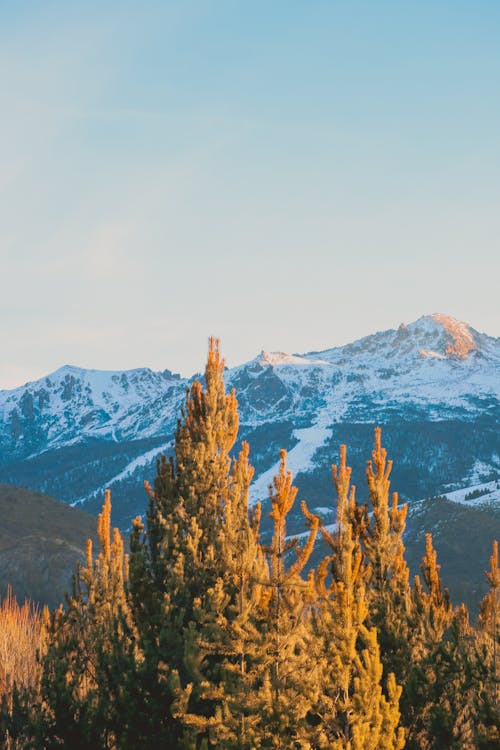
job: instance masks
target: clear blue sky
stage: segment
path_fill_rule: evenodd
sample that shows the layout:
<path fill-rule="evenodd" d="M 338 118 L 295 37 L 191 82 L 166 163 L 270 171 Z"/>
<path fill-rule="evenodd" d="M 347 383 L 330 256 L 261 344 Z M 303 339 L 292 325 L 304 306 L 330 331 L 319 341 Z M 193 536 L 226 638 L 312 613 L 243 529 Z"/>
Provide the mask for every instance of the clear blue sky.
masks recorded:
<path fill-rule="evenodd" d="M 325 348 L 437 311 L 452 314 L 493 335 L 500 335 L 500 3 L 488 1 L 376 2 L 296 1 L 128 2 L 28 2 L 0 2 L 0 234 L 1 272 L 0 387 L 14 386 L 68 363 L 113 369 L 141 366 L 192 373 L 202 368 L 209 334 L 220 335 L 229 365 L 238 364 L 264 349 L 297 352 Z"/>

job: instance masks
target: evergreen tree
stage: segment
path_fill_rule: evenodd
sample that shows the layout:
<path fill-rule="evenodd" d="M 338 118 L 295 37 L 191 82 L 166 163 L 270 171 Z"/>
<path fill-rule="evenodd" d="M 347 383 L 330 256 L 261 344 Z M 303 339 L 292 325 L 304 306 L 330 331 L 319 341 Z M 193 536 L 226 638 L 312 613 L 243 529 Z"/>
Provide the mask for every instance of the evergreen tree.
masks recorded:
<path fill-rule="evenodd" d="M 98 520 L 98 532 L 101 549 L 97 558 L 93 560 L 92 543 L 88 540 L 86 566 L 79 568 L 74 578 L 73 594 L 68 600 L 66 610 L 61 606 L 53 612 L 48 631 L 48 647 L 42 662 L 42 673 L 40 695 L 33 713 L 33 746 L 47 749 L 65 747 L 76 750 L 132 748 L 136 717 L 129 710 L 133 702 L 127 694 L 127 684 L 133 684 L 136 655 L 133 643 L 133 628 L 125 592 L 129 561 L 124 554 L 123 540 L 116 528 L 111 535 L 110 523 L 111 509 L 110 494 L 107 490 L 103 509 Z"/>
<path fill-rule="evenodd" d="M 405 686 L 405 723 L 408 728 L 408 748 L 434 748 L 434 735 L 443 738 L 446 732 L 451 738 L 452 727 L 448 726 L 445 730 L 433 724 L 439 724 L 435 717 L 443 713 L 438 707 L 441 692 L 444 688 L 443 681 L 450 678 L 448 651 L 441 649 L 453 616 L 453 613 L 447 590 L 443 590 L 439 573 L 440 567 L 437 563 L 437 555 L 433 546 L 431 534 L 426 534 L 426 549 L 420 566 L 422 577 L 416 576 L 412 593 L 413 607 L 411 622 L 411 665 Z M 441 722 L 444 725 L 444 715 Z"/>
<path fill-rule="evenodd" d="M 411 598 L 409 582 L 409 570 L 404 557 L 405 548 L 403 538 L 406 522 L 407 506 L 398 507 L 398 495 L 395 491 L 390 500 L 390 476 L 392 469 L 392 461 L 387 461 L 387 453 L 381 442 L 381 428 L 375 428 L 375 445 L 371 459 L 367 463 L 366 475 L 372 512 L 370 522 L 358 532 L 362 538 L 366 560 L 370 567 L 369 591 L 370 591 L 369 625 L 377 629 L 384 668 L 389 672 L 394 672 L 399 682 L 404 682 L 409 664 L 409 628 L 408 619 L 411 607 Z"/>
<path fill-rule="evenodd" d="M 254 689 L 250 696 L 252 712 L 259 720 L 254 732 L 254 747 L 269 748 L 311 748 L 311 713 L 321 687 L 316 661 L 312 656 L 313 642 L 309 623 L 315 596 L 312 574 L 305 580 L 301 575 L 311 555 L 320 520 L 309 515 L 310 530 L 304 546 L 300 548 L 298 538 L 287 539 L 286 519 L 295 502 L 298 489 L 292 485 L 292 473 L 286 469 L 286 450 L 281 450 L 279 471 L 270 488 L 271 514 L 273 532 L 270 544 L 261 547 L 263 557 L 267 564 L 262 570 L 266 577 L 260 581 L 262 587 L 258 610 L 253 614 L 254 629 L 250 673 Z M 287 563 L 293 552 L 296 560 Z"/>
<path fill-rule="evenodd" d="M 453 611 L 447 590 L 442 588 L 436 554 L 432 542 L 432 537 L 429 533 L 426 537 L 426 550 L 421 567 L 423 583 L 417 575 L 413 592 L 414 606 L 412 637 L 412 666 L 406 687 L 410 710 L 407 717 L 409 730 L 408 748 L 435 750 L 446 747 L 455 750 L 466 748 L 493 748 L 498 746 L 497 720 L 487 699 L 485 688 L 489 666 L 487 650 L 481 634 L 470 625 L 467 608 L 463 605 Z"/>
<path fill-rule="evenodd" d="M 500 679 L 498 665 L 500 645 L 500 574 L 498 548 L 498 542 L 494 540 L 492 554 L 490 557 L 490 570 L 485 573 L 490 589 L 482 601 L 480 607 L 480 622 L 485 633 L 490 638 L 492 656 L 491 659 L 491 672 L 490 689 L 494 706 L 499 707 L 499 683 Z"/>
<path fill-rule="evenodd" d="M 415 705 L 417 709 L 414 722 L 410 728 L 408 747 L 422 750 L 440 750 L 447 747 L 451 750 L 474 749 L 494 750 L 499 747 L 498 718 L 488 701 L 485 686 L 488 670 L 487 654 L 479 632 L 470 625 L 466 607 L 462 604 L 453 614 L 450 624 L 442 639 L 421 660 L 415 676 L 418 680 L 415 694 Z"/>
<path fill-rule="evenodd" d="M 225 618 L 218 621 L 218 636 L 212 640 L 212 651 L 222 656 L 222 678 L 223 690 L 218 690 L 221 701 L 221 720 L 211 733 L 213 740 L 217 747 L 244 750 L 251 750 L 258 746 L 260 717 L 255 711 L 255 692 L 261 685 L 262 668 L 264 660 L 257 646 L 261 640 L 261 616 L 269 604 L 268 567 L 259 539 L 261 505 L 257 504 L 248 521 L 248 493 L 253 471 L 248 462 L 248 445 L 244 443 L 240 454 L 233 467 L 230 498 L 226 512 L 225 533 L 226 559 L 225 586 L 232 594 Z"/>
<path fill-rule="evenodd" d="M 452 607 L 447 589 L 443 589 L 440 577 L 440 567 L 437 563 L 437 554 L 433 546 L 432 534 L 428 533 L 426 537 L 426 547 L 420 568 L 422 574 L 423 584 L 418 574 L 415 578 L 413 594 L 414 609 L 413 618 L 413 655 L 414 659 L 433 650 L 443 639 L 452 617 Z"/>
<path fill-rule="evenodd" d="M 159 461 L 155 489 L 151 491 L 146 533 L 138 520 L 132 537 L 131 597 L 144 659 L 142 682 L 156 717 L 157 735 L 175 747 L 217 746 L 235 732 L 234 721 L 241 723 L 241 714 L 236 720 L 230 711 L 236 686 L 230 690 L 225 681 L 243 674 L 246 667 L 245 643 L 242 626 L 252 594 L 249 582 L 254 578 L 258 549 L 258 519 L 250 519 L 248 511 L 248 489 L 253 472 L 248 463 L 248 446 L 244 445 L 237 459 L 233 461 L 230 455 L 238 433 L 237 401 L 233 392 L 226 394 L 223 380 L 224 362 L 220 356 L 218 341 L 211 338 L 205 376 L 205 388 L 197 381 L 188 389 L 184 410 L 175 435 L 175 459 Z"/>
<path fill-rule="evenodd" d="M 490 570 L 485 572 L 490 588 L 480 605 L 479 624 L 480 628 L 476 638 L 482 646 L 479 656 L 480 664 L 485 667 L 487 673 L 483 677 L 484 689 L 482 695 L 483 699 L 480 708 L 481 727 L 482 731 L 478 747 L 489 749 L 500 746 L 500 678 L 498 665 L 500 644 L 500 571 L 499 565 L 498 542 L 494 540 L 490 564 Z"/>
<path fill-rule="evenodd" d="M 332 553 L 322 562 L 316 574 L 316 588 L 319 599 L 314 611 L 314 631 L 319 663 L 322 669 L 321 682 L 322 688 L 316 709 L 320 721 L 316 734 L 317 747 L 338 750 L 395 750 L 404 747 L 404 731 L 398 728 L 400 715 L 398 706 L 401 688 L 397 686 L 393 673 L 388 676 L 386 696 L 382 689 L 382 665 L 376 630 L 367 628 L 365 622 L 368 615 L 368 601 L 366 582 L 371 572 L 365 565 L 359 541 L 354 535 L 353 521 L 356 517 L 355 488 L 350 486 L 351 468 L 347 466 L 345 445 L 340 448 L 340 466 L 332 466 L 333 478 L 337 493 L 337 529 L 332 533 L 323 527 L 322 534 Z M 327 583 L 328 571 L 331 577 Z"/>

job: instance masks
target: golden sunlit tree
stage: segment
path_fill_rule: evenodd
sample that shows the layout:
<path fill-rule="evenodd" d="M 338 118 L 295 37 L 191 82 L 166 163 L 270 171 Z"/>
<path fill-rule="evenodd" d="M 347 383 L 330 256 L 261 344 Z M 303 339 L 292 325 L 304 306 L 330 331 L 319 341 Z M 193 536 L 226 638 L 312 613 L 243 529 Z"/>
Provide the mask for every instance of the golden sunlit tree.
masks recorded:
<path fill-rule="evenodd" d="M 321 688 L 316 661 L 312 654 L 311 610 L 316 602 L 312 574 L 305 579 L 302 574 L 311 554 L 319 525 L 318 517 L 310 517 L 310 529 L 301 548 L 298 537 L 288 538 L 287 533 L 287 517 L 295 502 L 297 491 L 292 482 L 292 473 L 286 468 L 286 450 L 281 450 L 278 474 L 274 478 L 270 490 L 272 537 L 269 544 L 260 546 L 265 566 L 261 567 L 260 598 L 251 617 L 254 625 L 254 640 L 252 645 L 250 676 L 253 690 L 249 695 L 251 711 L 258 719 L 254 731 L 254 744 L 250 747 L 275 748 L 310 748 L 311 730 L 311 714 Z"/>
<path fill-rule="evenodd" d="M 492 701 L 495 706 L 500 706 L 500 701 L 499 680 L 500 680 L 498 664 L 500 656 L 500 575 L 498 545 L 498 541 L 494 541 L 492 553 L 490 557 L 490 569 L 485 574 L 490 587 L 488 592 L 481 602 L 480 609 L 480 622 L 485 633 L 489 637 L 491 646 L 491 672 L 490 689 L 492 697 Z"/>
<path fill-rule="evenodd" d="M 428 652 L 441 643 L 452 618 L 452 607 L 447 589 L 443 589 L 440 577 L 440 566 L 437 562 L 437 554 L 433 546 L 432 534 L 428 533 L 426 537 L 426 546 L 424 555 L 420 566 L 423 582 L 418 574 L 415 578 L 413 593 L 414 609 L 414 631 L 413 636 L 414 642 L 413 657 L 419 659 L 419 653 Z"/>
<path fill-rule="evenodd" d="M 366 473 L 371 509 L 371 517 L 366 529 L 361 529 L 365 557 L 370 569 L 369 591 L 370 595 L 369 625 L 377 628 L 384 667 L 389 671 L 394 672 L 399 680 L 403 679 L 408 665 L 408 617 L 411 605 L 411 599 L 409 581 L 409 570 L 404 557 L 405 548 L 403 538 L 406 522 L 407 506 L 398 507 L 398 494 L 395 492 L 390 495 L 390 477 L 393 462 L 387 459 L 387 450 L 381 446 L 381 428 L 375 428 L 375 444 L 371 459 L 367 463 Z"/>
<path fill-rule="evenodd" d="M 443 588 L 431 534 L 426 534 L 426 547 L 421 566 L 422 579 L 417 575 L 413 592 L 414 608 L 412 620 L 412 665 L 405 688 L 410 708 L 407 718 L 409 750 L 450 748 L 450 750 L 473 750 L 477 748 L 492 749 L 499 746 L 498 717 L 487 690 L 488 675 L 491 662 L 485 638 L 479 630 L 470 625 L 468 609 L 463 604 L 453 610 L 447 590 Z"/>
<path fill-rule="evenodd" d="M 398 727 L 400 718 L 399 701 L 401 691 L 392 673 L 384 680 L 376 628 L 367 628 L 368 596 L 366 584 L 371 572 L 364 562 L 359 539 L 355 538 L 353 522 L 359 515 L 355 499 L 355 488 L 350 486 L 351 468 L 346 465 L 346 447 L 340 446 L 340 466 L 332 466 L 333 478 L 337 493 L 336 528 L 332 531 L 322 527 L 322 535 L 330 550 L 330 555 L 320 564 L 316 576 L 316 587 L 318 598 L 313 617 L 316 653 L 320 670 L 321 689 L 316 710 L 320 719 L 316 732 L 315 747 L 337 750 L 395 750 L 404 747 L 404 731 Z M 382 689 L 383 681 L 388 685 L 386 695 Z"/>
<path fill-rule="evenodd" d="M 411 616 L 410 645 L 411 649 L 405 689 L 406 704 L 405 721 L 409 733 L 408 740 L 408 748 L 433 747 L 433 736 L 445 736 L 437 734 L 436 717 L 443 712 L 438 708 L 440 691 L 443 689 L 442 678 L 446 671 L 447 655 L 439 649 L 453 619 L 453 612 L 448 593 L 443 587 L 439 574 L 440 568 L 437 562 L 437 555 L 432 542 L 432 535 L 427 533 L 425 552 L 420 566 L 421 576 L 416 575 L 412 594 L 413 606 Z"/>
<path fill-rule="evenodd" d="M 126 690 L 133 683 L 136 655 L 132 622 L 125 589 L 128 575 L 128 559 L 124 552 L 123 540 L 117 529 L 110 531 L 111 501 L 107 490 L 102 511 L 98 519 L 99 553 L 94 559 L 91 540 L 87 542 L 86 565 L 78 569 L 74 579 L 73 591 L 65 609 L 61 606 L 53 612 L 48 631 L 48 647 L 42 663 L 43 670 L 39 700 L 34 713 L 33 746 L 38 748 L 67 747 L 79 749 L 102 748 L 106 750 L 133 747 L 136 717 L 130 710 L 134 704 Z"/>
<path fill-rule="evenodd" d="M 132 539 L 131 594 L 141 647 L 145 658 L 143 683 L 156 718 L 156 733 L 172 746 L 195 747 L 219 746 L 223 739 L 243 731 L 243 715 L 239 708 L 235 719 L 233 695 L 239 691 L 235 684 L 245 672 L 247 659 L 243 624 L 252 594 L 250 585 L 256 574 L 258 519 L 250 519 L 248 511 L 248 489 L 253 473 L 248 463 L 248 446 L 244 445 L 236 460 L 230 454 L 237 437 L 239 421 L 235 393 L 226 393 L 223 379 L 224 362 L 220 355 L 218 339 L 210 339 L 204 386 L 196 380 L 188 391 L 183 412 L 176 431 L 174 458 L 160 460 L 154 488 L 150 490 L 150 502 L 146 528 L 137 519 Z"/>

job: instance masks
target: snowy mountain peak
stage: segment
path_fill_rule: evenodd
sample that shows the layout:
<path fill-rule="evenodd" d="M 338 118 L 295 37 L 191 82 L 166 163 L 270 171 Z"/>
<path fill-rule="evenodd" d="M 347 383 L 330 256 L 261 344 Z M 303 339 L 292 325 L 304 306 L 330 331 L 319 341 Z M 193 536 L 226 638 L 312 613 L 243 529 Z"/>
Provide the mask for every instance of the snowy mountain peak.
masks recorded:
<path fill-rule="evenodd" d="M 401 376 L 405 376 L 407 389 L 414 391 L 419 383 L 436 386 L 436 382 L 441 379 L 451 387 L 451 382 L 460 382 L 459 390 L 464 393 L 472 384 L 467 380 L 473 377 L 481 381 L 481 388 L 497 390 L 492 380 L 497 377 L 500 364 L 500 339 L 479 332 L 466 323 L 441 313 L 424 316 L 409 324 L 401 324 L 398 328 L 381 331 L 342 346 L 319 352 L 311 352 L 304 356 L 314 360 L 325 360 L 350 377 L 352 382 L 363 382 L 367 388 L 379 391 L 383 383 L 388 383 L 395 378 L 402 384 Z"/>
<path fill-rule="evenodd" d="M 443 313 L 436 313 L 423 317 L 406 327 L 409 332 L 417 337 L 422 336 L 435 346 L 420 347 L 419 353 L 422 358 L 432 357 L 459 360 L 466 360 L 471 352 L 475 351 L 478 347 L 473 330 L 468 324 Z"/>

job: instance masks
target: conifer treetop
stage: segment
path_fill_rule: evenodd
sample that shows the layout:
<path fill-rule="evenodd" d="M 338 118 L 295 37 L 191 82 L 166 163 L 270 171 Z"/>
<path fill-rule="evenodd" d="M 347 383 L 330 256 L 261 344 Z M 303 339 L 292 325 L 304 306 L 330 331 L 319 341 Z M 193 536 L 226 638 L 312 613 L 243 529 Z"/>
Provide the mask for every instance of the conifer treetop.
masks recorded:
<path fill-rule="evenodd" d="M 441 567 L 437 562 L 437 553 L 433 546 L 433 541 L 431 532 L 426 534 L 426 549 L 420 567 L 424 581 L 428 589 L 430 595 L 435 603 L 441 605 L 447 600 L 447 590 L 443 593 L 441 581 L 439 574 Z"/>
<path fill-rule="evenodd" d="M 492 589 L 500 589 L 500 573 L 499 562 L 498 541 L 494 539 L 492 546 L 492 553 L 489 559 L 490 563 L 490 570 L 485 572 L 485 575 Z"/>
<path fill-rule="evenodd" d="M 291 509 L 295 501 L 298 490 L 292 483 L 292 472 L 286 469 L 286 460 L 287 452 L 283 448 L 280 452 L 280 462 L 279 473 L 273 478 L 273 482 L 269 489 L 272 508 L 270 516 L 274 521 L 280 524 L 283 523 L 288 513 Z"/>
<path fill-rule="evenodd" d="M 298 540 L 295 538 L 287 542 L 286 537 L 286 518 L 294 503 L 299 489 L 293 485 L 292 471 L 286 469 L 286 450 L 282 449 L 280 453 L 280 465 L 278 474 L 273 478 L 273 484 L 269 486 L 269 491 L 272 509 L 269 515 L 274 522 L 273 547 L 275 554 L 272 564 L 272 569 L 277 565 L 277 569 L 272 571 L 273 578 L 279 578 L 285 574 L 284 555 L 294 547 L 297 553 L 297 560 L 286 573 L 286 578 L 289 579 L 301 573 L 305 566 L 312 552 L 320 521 L 319 517 L 313 515 L 308 512 L 305 502 L 301 503 L 302 510 L 308 521 L 310 530 L 306 544 L 301 550 L 298 546 Z"/>
<path fill-rule="evenodd" d="M 86 550 L 86 567 L 80 571 L 81 580 L 88 586 L 89 597 L 93 599 L 97 587 L 101 586 L 106 595 L 115 600 L 116 604 L 123 604 L 125 596 L 124 591 L 124 584 L 128 581 L 129 567 L 129 558 L 124 551 L 124 543 L 118 528 L 111 529 L 111 492 L 108 488 L 105 493 L 105 497 L 101 512 L 98 517 L 97 528 L 100 546 L 100 551 L 96 559 L 93 558 L 93 548 L 91 539 L 87 539 Z"/>
<path fill-rule="evenodd" d="M 220 342 L 218 338 L 210 337 L 208 355 L 205 370 L 205 389 L 200 381 L 194 381 L 191 388 L 187 390 L 185 405 L 183 412 L 184 422 L 179 422 L 176 439 L 177 447 L 181 447 L 185 432 L 188 432 L 193 442 L 203 443 L 208 453 L 214 451 L 224 453 L 229 451 L 233 446 L 237 437 L 239 422 L 238 405 L 234 389 L 226 395 L 223 376 L 225 368 L 225 362 L 220 353 Z"/>
<path fill-rule="evenodd" d="M 355 494 L 356 490 L 355 486 L 350 484 L 352 469 L 347 463 L 347 459 L 346 444 L 340 445 L 340 455 L 339 466 L 332 464 L 332 476 L 337 494 L 337 521 L 340 528 L 350 521 L 350 517 L 356 504 Z"/>
<path fill-rule="evenodd" d="M 375 427 L 374 434 L 375 444 L 372 453 L 372 459 L 367 461 L 367 477 L 370 490 L 374 487 L 375 483 L 380 486 L 387 492 L 390 486 L 389 477 L 391 473 L 393 464 L 392 460 L 387 461 L 387 453 L 386 449 L 382 447 L 381 440 L 382 431 L 381 427 Z"/>
<path fill-rule="evenodd" d="M 426 537 L 426 549 L 420 567 L 422 575 L 427 591 L 423 587 L 419 575 L 415 577 L 413 596 L 416 607 L 416 613 L 420 618 L 420 623 L 424 628 L 425 633 L 424 637 L 428 643 L 439 643 L 453 616 L 453 610 L 447 588 L 443 590 L 439 572 L 441 567 L 437 562 L 437 553 L 433 546 L 432 534 L 428 533 Z"/>
<path fill-rule="evenodd" d="M 366 474 L 367 481 L 375 522 L 380 534 L 383 536 L 389 532 L 389 519 L 387 513 L 387 499 L 389 494 L 390 484 L 390 476 L 392 469 L 392 460 L 387 461 L 387 450 L 381 446 L 381 427 L 375 428 L 375 444 L 372 454 L 372 459 L 367 461 Z"/>

